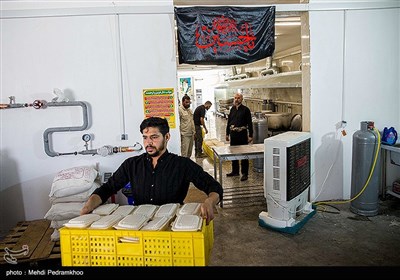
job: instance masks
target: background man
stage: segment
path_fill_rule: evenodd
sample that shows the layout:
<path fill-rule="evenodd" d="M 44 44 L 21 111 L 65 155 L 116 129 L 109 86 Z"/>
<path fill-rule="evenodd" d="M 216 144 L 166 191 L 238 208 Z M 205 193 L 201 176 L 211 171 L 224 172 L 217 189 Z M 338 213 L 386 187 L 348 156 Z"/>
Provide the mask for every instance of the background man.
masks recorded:
<path fill-rule="evenodd" d="M 242 104 L 243 99 L 243 95 L 237 92 L 234 96 L 234 105 L 230 110 L 228 117 L 227 125 L 226 130 L 226 141 L 230 141 L 230 145 L 244 145 L 249 143 L 252 141 L 253 133 L 252 117 L 249 108 Z M 241 161 L 241 170 L 242 174 L 241 181 L 244 181 L 248 179 L 249 164 L 249 160 L 245 159 Z M 239 160 L 232 160 L 232 172 L 227 174 L 227 176 L 239 176 Z"/>
<path fill-rule="evenodd" d="M 185 157 L 191 157 L 193 148 L 195 129 L 192 110 L 190 108 L 191 101 L 189 95 L 183 95 L 181 104 L 179 107 L 180 130 L 181 140 L 181 155 Z"/>
<path fill-rule="evenodd" d="M 202 144 L 203 140 L 202 129 L 203 127 L 206 135 L 208 132 L 207 128 L 205 124 L 205 118 L 206 110 L 211 109 L 209 108 L 213 105 L 210 101 L 206 101 L 203 105 L 200 105 L 195 109 L 194 114 L 195 136 L 195 156 L 198 157 L 206 157 L 208 156 L 204 154 L 202 150 Z"/>

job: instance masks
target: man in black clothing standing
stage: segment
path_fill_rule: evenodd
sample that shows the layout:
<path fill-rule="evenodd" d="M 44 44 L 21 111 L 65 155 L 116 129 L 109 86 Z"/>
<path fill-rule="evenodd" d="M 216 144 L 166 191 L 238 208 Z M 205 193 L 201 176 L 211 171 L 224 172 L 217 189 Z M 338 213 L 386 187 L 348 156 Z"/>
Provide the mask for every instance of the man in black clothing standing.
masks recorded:
<path fill-rule="evenodd" d="M 90 213 L 101 204 L 106 202 L 109 197 L 130 183 L 133 196 L 134 205 L 149 204 L 160 205 L 170 203 L 178 203 L 183 204 L 185 198 L 188 192 L 190 183 L 193 183 L 195 187 L 204 192 L 207 196 L 200 208 L 202 217 L 205 219 L 207 224 L 214 218 L 214 207 L 222 200 L 223 192 L 222 186 L 209 174 L 203 170 L 203 168 L 189 158 L 170 153 L 167 149 L 167 144 L 170 138 L 169 125 L 166 119 L 158 117 L 151 117 L 144 120 L 140 126 L 140 131 L 143 136 L 143 141 L 146 153 L 126 159 L 108 180 L 108 181 L 94 191 L 85 204 L 80 213 L 81 215 Z"/>
<path fill-rule="evenodd" d="M 252 141 L 253 133 L 252 116 L 249 108 L 242 104 L 243 99 L 243 95 L 237 92 L 234 96 L 234 106 L 230 110 L 228 117 L 227 125 L 226 130 L 226 141 L 230 141 L 231 146 L 248 144 Z M 241 170 L 242 174 L 241 181 L 244 181 L 248 179 L 249 163 L 249 159 L 242 159 L 241 162 Z M 227 176 L 239 176 L 239 160 L 232 160 L 232 172 L 227 174 Z"/>
<path fill-rule="evenodd" d="M 205 132 L 206 135 L 208 132 L 207 128 L 205 124 L 205 118 L 206 110 L 211 109 L 209 108 L 213 105 L 210 101 L 206 101 L 203 105 L 199 105 L 195 110 L 193 116 L 195 128 L 195 156 L 198 157 L 204 157 L 208 156 L 204 154 L 202 150 L 203 137 L 202 132 L 202 127 L 204 128 Z"/>

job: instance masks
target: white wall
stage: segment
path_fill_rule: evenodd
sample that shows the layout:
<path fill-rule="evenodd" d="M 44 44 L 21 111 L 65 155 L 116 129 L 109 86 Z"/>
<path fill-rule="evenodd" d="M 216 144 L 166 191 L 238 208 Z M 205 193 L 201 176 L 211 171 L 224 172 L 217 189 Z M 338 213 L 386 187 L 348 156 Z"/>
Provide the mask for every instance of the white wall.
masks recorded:
<path fill-rule="evenodd" d="M 193 92 L 194 96 L 192 100 L 192 106 L 193 112 L 196 107 L 196 89 L 200 89 L 202 93 L 202 105 L 208 100 L 212 102 L 212 107 L 207 111 L 210 113 L 216 111 L 215 106 L 216 106 L 214 98 L 214 86 L 219 83 L 222 82 L 220 77 L 224 70 L 218 70 L 190 70 L 189 71 L 185 70 L 178 71 L 178 77 L 192 77 L 193 87 Z"/>
<path fill-rule="evenodd" d="M 0 103 L 9 103 L 8 96 L 15 96 L 17 103 L 31 103 L 37 99 L 51 101 L 53 88 L 61 88 L 72 101 L 85 101 L 89 106 L 91 124 L 87 131 L 54 133 L 52 138 L 53 148 L 56 152 L 68 152 L 81 151 L 85 149 L 81 136 L 85 133 L 90 133 L 95 136 L 89 148 L 99 148 L 104 145 L 127 146 L 143 141 L 138 127 L 144 117 L 142 90 L 148 88 L 176 88 L 176 68 L 173 26 L 173 11 L 171 3 L 168 10 L 161 13 L 152 13 L 147 10 L 143 13 L 121 14 L 120 19 L 123 88 L 121 84 L 117 21 L 117 16 L 111 13 L 102 15 L 90 14 L 91 9 L 75 10 L 77 16 L 49 16 L 53 12 L 45 9 L 47 16 L 20 17 L 1 17 L 1 96 Z M 22 220 L 41 219 L 50 207 L 48 196 L 55 173 L 63 169 L 75 166 L 99 164 L 100 172 L 115 170 L 126 158 L 142 152 L 124 153 L 115 154 L 107 157 L 86 155 L 50 157 L 44 152 L 43 131 L 50 127 L 81 126 L 83 117 L 79 107 L 37 109 L 25 108 L 0 110 L 1 123 L 1 168 L 0 181 L 1 231 L 7 230 Z M 171 129 L 173 139 L 169 143 L 169 150 L 178 154 L 180 143 L 178 129 Z M 128 140 L 120 140 L 122 132 L 128 134 Z"/>
<path fill-rule="evenodd" d="M 314 172 L 311 197 L 318 200 L 350 198 L 351 188 L 352 146 L 352 136 L 355 131 L 360 130 L 360 121 L 374 121 L 377 129 L 382 130 L 386 126 L 393 126 L 400 130 L 399 107 L 400 103 L 399 68 L 399 60 L 400 8 L 384 9 L 369 9 L 310 11 L 309 16 L 310 21 L 311 61 L 311 131 L 313 136 Z M 336 124 L 342 120 L 347 121 L 346 136 L 341 138 L 340 130 L 336 130 Z"/>

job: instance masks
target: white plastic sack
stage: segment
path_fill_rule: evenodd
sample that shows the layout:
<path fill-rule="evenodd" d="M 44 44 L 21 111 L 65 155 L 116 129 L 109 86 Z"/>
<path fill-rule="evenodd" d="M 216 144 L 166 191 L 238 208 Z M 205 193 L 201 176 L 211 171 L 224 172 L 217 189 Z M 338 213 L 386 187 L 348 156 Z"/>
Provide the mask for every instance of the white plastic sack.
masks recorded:
<path fill-rule="evenodd" d="M 76 202 L 71 202 L 67 203 L 61 203 L 53 204 L 46 214 L 45 214 L 44 218 L 48 220 L 54 220 L 59 221 L 64 220 L 71 219 L 80 215 L 80 212 L 83 207 L 85 203 L 84 202 L 80 203 Z"/>
<path fill-rule="evenodd" d="M 67 196 L 59 197 L 50 197 L 49 200 L 52 204 L 70 202 L 86 202 L 95 189 L 97 189 L 101 185 L 96 181 L 92 183 L 92 187 L 89 190 L 85 191 L 75 194 Z"/>
<path fill-rule="evenodd" d="M 63 170 L 57 173 L 53 181 L 49 196 L 50 197 L 61 197 L 68 196 L 86 191 L 92 187 L 92 185 L 98 174 L 97 170 L 95 168 L 88 166 L 83 166 L 79 167 L 75 167 Z"/>

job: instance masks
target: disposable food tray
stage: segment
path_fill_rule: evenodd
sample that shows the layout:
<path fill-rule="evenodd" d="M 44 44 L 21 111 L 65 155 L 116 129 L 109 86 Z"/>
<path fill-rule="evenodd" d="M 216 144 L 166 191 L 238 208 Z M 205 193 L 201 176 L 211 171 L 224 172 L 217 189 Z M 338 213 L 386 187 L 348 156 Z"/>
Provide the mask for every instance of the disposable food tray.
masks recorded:
<path fill-rule="evenodd" d="M 201 225 L 202 221 L 199 215 L 181 215 L 177 217 L 177 219 L 173 222 L 172 229 L 174 231 L 196 231 L 200 229 L 202 224 Z"/>
<path fill-rule="evenodd" d="M 130 214 L 134 211 L 135 207 L 136 206 L 130 205 L 120 205 L 112 214 L 116 215 L 120 215 L 124 217 Z"/>
<path fill-rule="evenodd" d="M 109 215 L 119 207 L 119 205 L 114 203 L 109 203 L 111 204 L 104 204 L 99 206 L 92 211 L 93 214 L 104 215 Z"/>
<path fill-rule="evenodd" d="M 142 214 L 148 217 L 148 218 L 152 218 L 157 210 L 158 208 L 158 206 L 150 204 L 143 204 L 136 207 L 133 213 L 136 214 Z"/>
<path fill-rule="evenodd" d="M 130 215 L 128 215 L 121 220 L 116 226 L 113 226 L 117 229 L 124 229 L 139 230 L 144 224 L 148 222 L 150 218 L 147 216 L 143 214 L 138 213 L 134 213 Z"/>
<path fill-rule="evenodd" d="M 174 232 L 170 230 L 162 231 L 152 231 L 109 229 L 105 230 L 95 229 L 84 229 L 68 228 L 64 227 L 60 229 L 60 242 L 62 266 L 176 266 L 204 266 L 208 265 L 214 240 L 213 225 L 213 220 L 207 225 L 203 219 L 201 230 L 193 232 Z"/>
<path fill-rule="evenodd" d="M 91 224 L 90 228 L 102 229 L 106 229 L 110 228 L 115 224 L 119 222 L 119 221 L 124 218 L 120 215 L 110 214 L 112 215 L 103 216 L 98 220 Z"/>
<path fill-rule="evenodd" d="M 179 208 L 179 204 L 177 203 L 169 203 L 171 204 L 166 204 L 162 205 L 159 207 L 154 215 L 154 217 L 162 217 L 167 216 L 171 217 L 175 216 L 176 213 Z"/>
<path fill-rule="evenodd" d="M 172 218 L 171 216 L 163 216 L 159 217 L 155 217 L 141 228 L 141 230 L 151 231 L 164 230 L 166 229 L 170 222 Z"/>
<path fill-rule="evenodd" d="M 67 223 L 63 225 L 69 227 L 74 228 L 85 228 L 89 226 L 94 222 L 100 219 L 101 217 L 100 215 L 94 214 L 90 213 L 92 214 L 87 214 L 76 217 L 69 220 L 68 223 Z"/>
<path fill-rule="evenodd" d="M 190 203 L 187 203 L 182 206 L 178 211 L 177 215 L 199 215 L 200 213 L 200 208 L 201 204 L 199 203 L 194 202 Z"/>

